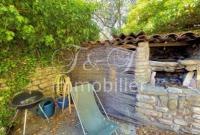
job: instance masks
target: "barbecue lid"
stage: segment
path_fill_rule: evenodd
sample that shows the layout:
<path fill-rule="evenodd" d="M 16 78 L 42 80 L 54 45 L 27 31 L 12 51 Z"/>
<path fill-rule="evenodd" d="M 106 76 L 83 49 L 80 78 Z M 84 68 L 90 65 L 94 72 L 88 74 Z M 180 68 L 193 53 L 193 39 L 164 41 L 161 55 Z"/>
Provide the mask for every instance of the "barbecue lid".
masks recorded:
<path fill-rule="evenodd" d="M 25 91 L 18 94 L 13 97 L 15 98 L 13 98 L 11 103 L 13 107 L 21 108 L 24 107 L 28 107 L 37 103 L 42 100 L 43 96 L 43 93 L 42 92 L 38 90 L 33 90 L 35 91 Z"/>

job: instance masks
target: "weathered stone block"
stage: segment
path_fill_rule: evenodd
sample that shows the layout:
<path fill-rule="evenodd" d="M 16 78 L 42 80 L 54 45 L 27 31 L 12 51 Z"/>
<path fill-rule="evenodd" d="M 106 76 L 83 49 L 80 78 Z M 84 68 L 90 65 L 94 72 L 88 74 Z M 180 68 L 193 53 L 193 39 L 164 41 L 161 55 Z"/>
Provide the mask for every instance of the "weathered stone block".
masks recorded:
<path fill-rule="evenodd" d="M 192 107 L 192 109 L 193 113 L 198 114 L 200 115 L 200 107 Z"/>
<path fill-rule="evenodd" d="M 163 87 L 155 86 L 149 84 L 145 84 L 143 87 L 143 89 L 141 91 L 142 93 L 150 95 L 157 96 L 168 95 L 168 94 L 167 90 Z"/>
<path fill-rule="evenodd" d="M 181 94 L 182 93 L 182 89 L 173 87 L 168 87 L 167 89 L 168 93 L 177 94 Z"/>
<path fill-rule="evenodd" d="M 197 69 L 196 66 L 192 65 L 188 66 L 186 66 L 186 70 L 191 71 L 193 71 Z"/>
<path fill-rule="evenodd" d="M 166 119 L 172 119 L 173 118 L 172 114 L 168 113 L 163 113 L 163 118 Z"/>
<path fill-rule="evenodd" d="M 186 126 L 187 124 L 187 122 L 183 119 L 174 119 L 174 123 L 175 123 L 179 125 Z"/>
<path fill-rule="evenodd" d="M 32 85 L 39 85 L 41 82 L 38 80 L 36 80 L 32 82 Z"/>
<path fill-rule="evenodd" d="M 199 135 L 200 133 L 200 129 L 194 128 L 192 128 L 191 131 L 193 135 Z"/>
<path fill-rule="evenodd" d="M 188 133 L 191 133 L 191 127 L 189 126 L 185 126 L 187 127 L 181 127 L 180 132 L 181 133 L 183 133 L 181 135 L 185 133 L 188 135 Z"/>
<path fill-rule="evenodd" d="M 196 94 L 194 97 L 194 95 L 190 96 L 192 95 L 188 96 L 187 95 L 187 100 L 189 103 L 190 104 L 194 106 L 200 107 L 200 95 Z"/>
<path fill-rule="evenodd" d="M 180 109 L 184 109 L 186 104 L 186 102 L 185 97 L 179 97 L 178 102 L 178 108 Z"/>
<path fill-rule="evenodd" d="M 165 112 L 163 113 L 168 112 L 169 109 L 166 107 L 159 107 L 157 106 L 155 107 L 156 111 L 161 112 Z"/>
<path fill-rule="evenodd" d="M 172 120 L 160 118 L 159 121 L 160 123 L 170 125 L 174 122 Z"/>
<path fill-rule="evenodd" d="M 136 57 L 135 58 L 135 66 L 138 70 L 140 66 L 142 69 L 143 69 L 147 67 L 149 67 L 150 69 L 149 61 L 145 59 L 142 58 L 145 57 L 141 55 Z M 144 66 L 144 67 L 143 68 L 143 66 Z"/>
<path fill-rule="evenodd" d="M 172 124 L 171 127 L 174 131 L 178 133 L 179 131 L 181 126 L 176 124 Z"/>
<path fill-rule="evenodd" d="M 200 123 L 193 122 L 192 125 L 194 127 L 200 129 Z"/>
<path fill-rule="evenodd" d="M 192 117 L 195 119 L 196 119 L 200 120 L 200 115 L 196 114 L 195 113 Z"/>
<path fill-rule="evenodd" d="M 193 119 L 193 120 L 195 123 L 199 123 L 200 125 L 200 120 L 198 119 Z"/>
<path fill-rule="evenodd" d="M 191 116 L 191 110 L 187 108 L 183 108 L 185 109 L 179 109 L 177 112 L 178 115 L 185 116 Z"/>
<path fill-rule="evenodd" d="M 179 101 L 175 98 L 170 97 L 169 101 L 168 102 L 168 108 L 171 110 L 169 111 L 173 111 L 177 110 L 178 102 Z"/>
<path fill-rule="evenodd" d="M 135 116 L 137 120 L 138 118 L 143 120 L 144 121 L 150 121 L 149 116 L 148 118 L 145 114 L 138 112 L 137 113 L 136 111 Z"/>
<path fill-rule="evenodd" d="M 157 99 L 153 96 L 144 95 L 138 94 L 137 94 L 137 96 L 136 96 L 138 101 L 141 102 L 152 104 L 155 104 L 156 100 Z"/>
<path fill-rule="evenodd" d="M 153 110 L 147 109 L 143 109 L 138 107 L 137 106 L 136 111 L 147 115 L 150 116 L 158 117 L 158 118 L 162 117 L 162 114 L 163 113 L 159 112 Z"/>
<path fill-rule="evenodd" d="M 32 86 L 28 89 L 31 90 L 38 90 L 40 88 L 37 86 Z"/>
<path fill-rule="evenodd" d="M 49 84 L 48 82 L 44 83 L 41 83 L 39 86 L 39 87 L 44 88 L 51 86 L 53 84 Z"/>
<path fill-rule="evenodd" d="M 137 106 L 142 108 L 153 109 L 153 106 L 152 105 L 140 102 L 137 102 L 136 105 Z"/>
<path fill-rule="evenodd" d="M 159 98 L 159 106 L 167 106 L 168 104 L 168 96 L 159 96 L 158 100 Z"/>

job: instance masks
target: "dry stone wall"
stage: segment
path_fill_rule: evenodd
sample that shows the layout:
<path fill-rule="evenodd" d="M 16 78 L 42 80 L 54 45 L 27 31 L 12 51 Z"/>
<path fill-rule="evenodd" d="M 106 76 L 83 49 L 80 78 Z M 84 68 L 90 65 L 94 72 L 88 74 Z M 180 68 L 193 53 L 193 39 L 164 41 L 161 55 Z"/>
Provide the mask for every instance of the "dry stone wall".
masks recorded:
<path fill-rule="evenodd" d="M 178 133 L 185 133 L 200 134 L 200 93 L 198 90 L 185 88 L 179 88 L 169 87 L 167 88 L 155 86 L 149 84 L 145 84 L 141 86 L 140 86 L 137 96 L 136 111 L 140 118 L 143 120 L 152 124 L 152 123 L 159 126 L 159 127 L 164 128 L 170 129 L 175 131 Z"/>
<path fill-rule="evenodd" d="M 40 67 L 36 68 L 35 72 L 30 76 L 30 80 L 31 80 L 27 87 L 24 89 L 31 90 L 36 90 L 41 89 L 44 94 L 44 95 L 48 96 L 52 96 L 53 92 L 54 84 L 55 84 L 55 80 L 56 76 L 60 73 L 62 73 L 60 68 L 50 67 Z M 5 80 L 1 79 L 0 82 L 0 90 L 7 89 L 8 89 L 8 88 L 5 83 Z"/>
<path fill-rule="evenodd" d="M 42 67 L 44 68 L 38 67 L 40 68 L 37 68 L 33 74 L 30 78 L 31 78 L 31 83 L 27 86 L 27 90 L 38 90 L 38 89 L 42 90 L 43 94 L 47 96 L 53 96 L 53 91 L 55 83 L 56 76 L 60 73 L 61 73 L 61 69 L 53 67 Z"/>
<path fill-rule="evenodd" d="M 192 89 L 184 87 L 167 87 L 167 88 L 150 84 L 150 74 L 149 65 L 151 65 L 151 70 L 154 63 L 149 64 L 149 47 L 148 43 L 143 42 L 138 44 L 136 51 L 135 68 L 135 79 L 137 83 L 138 87 L 138 92 L 136 98 L 137 99 L 136 104 L 136 117 L 145 124 L 155 125 L 161 128 L 168 129 L 175 131 L 178 133 L 183 133 L 200 134 L 200 90 L 196 89 Z M 156 66 L 160 63 L 156 62 Z M 191 65 L 187 66 L 191 68 Z M 167 66 L 162 66 L 165 67 Z"/>

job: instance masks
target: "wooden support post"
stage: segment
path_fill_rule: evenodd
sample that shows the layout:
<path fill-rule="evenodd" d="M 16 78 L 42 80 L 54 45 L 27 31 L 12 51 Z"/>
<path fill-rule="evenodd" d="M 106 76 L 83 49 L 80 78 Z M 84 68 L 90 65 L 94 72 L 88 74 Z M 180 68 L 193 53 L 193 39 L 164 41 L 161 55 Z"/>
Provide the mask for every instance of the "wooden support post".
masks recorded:
<path fill-rule="evenodd" d="M 200 65 L 197 65 L 197 88 L 200 89 Z"/>

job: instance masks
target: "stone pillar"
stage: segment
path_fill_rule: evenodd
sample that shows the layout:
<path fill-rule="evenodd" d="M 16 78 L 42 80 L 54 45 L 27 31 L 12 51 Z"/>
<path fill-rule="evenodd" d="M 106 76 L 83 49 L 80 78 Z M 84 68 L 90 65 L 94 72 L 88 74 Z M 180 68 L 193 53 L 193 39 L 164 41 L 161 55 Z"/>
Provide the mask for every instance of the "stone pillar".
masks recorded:
<path fill-rule="evenodd" d="M 150 82 L 151 70 L 150 71 L 149 55 L 150 51 L 149 47 L 149 43 L 147 42 L 141 42 L 137 44 L 139 45 L 138 46 L 136 50 L 135 65 L 135 78 L 137 83 L 140 84 L 144 84 Z"/>
<path fill-rule="evenodd" d="M 197 68 L 197 79 L 196 77 L 197 81 L 197 88 L 200 89 L 200 65 L 198 63 Z"/>

